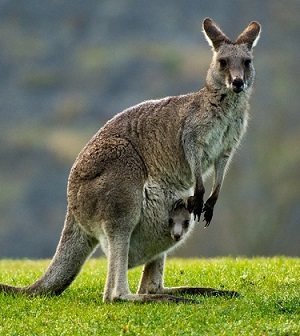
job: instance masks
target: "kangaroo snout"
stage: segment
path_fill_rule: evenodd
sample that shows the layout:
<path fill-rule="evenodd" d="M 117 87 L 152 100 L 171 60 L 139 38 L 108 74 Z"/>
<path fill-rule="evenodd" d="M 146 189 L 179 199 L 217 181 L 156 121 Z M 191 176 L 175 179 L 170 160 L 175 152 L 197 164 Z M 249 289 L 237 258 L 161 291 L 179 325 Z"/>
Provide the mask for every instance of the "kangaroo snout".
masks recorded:
<path fill-rule="evenodd" d="M 232 84 L 232 88 L 235 93 L 239 93 L 244 90 L 245 86 L 244 80 L 242 78 L 236 77 L 237 78 L 233 79 Z"/>
<path fill-rule="evenodd" d="M 173 233 L 175 234 L 171 235 L 174 240 L 176 241 L 180 241 L 182 237 L 182 235 L 178 233 Z"/>

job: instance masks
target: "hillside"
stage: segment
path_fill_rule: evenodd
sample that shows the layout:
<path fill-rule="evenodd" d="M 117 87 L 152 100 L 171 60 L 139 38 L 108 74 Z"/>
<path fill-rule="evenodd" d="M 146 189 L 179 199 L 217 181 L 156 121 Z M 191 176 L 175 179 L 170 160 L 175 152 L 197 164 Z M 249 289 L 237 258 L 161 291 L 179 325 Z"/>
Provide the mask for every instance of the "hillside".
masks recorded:
<path fill-rule="evenodd" d="M 178 256 L 255 255 L 267 255 L 284 254 L 293 256 L 300 255 L 299 234 L 300 202 L 300 153 L 298 149 L 300 141 L 299 90 L 298 44 L 300 1 L 236 1 L 165 1 L 125 0 L 81 1 L 75 0 L 39 2 L 32 0 L 9 0 L 0 3 L 0 98 L 0 257 L 13 257 L 43 258 L 52 256 L 61 232 L 66 206 L 66 189 L 68 173 L 77 154 L 87 141 L 109 118 L 126 108 L 143 100 L 195 91 L 204 85 L 206 72 L 211 58 L 211 51 L 201 32 L 201 22 L 206 15 L 212 17 L 230 37 L 235 38 L 252 19 L 261 22 L 264 30 L 254 54 L 257 76 L 251 107 L 251 120 L 248 133 L 232 163 L 216 208 L 214 220 L 209 228 L 204 230 L 201 222 L 188 245 L 177 252 Z"/>

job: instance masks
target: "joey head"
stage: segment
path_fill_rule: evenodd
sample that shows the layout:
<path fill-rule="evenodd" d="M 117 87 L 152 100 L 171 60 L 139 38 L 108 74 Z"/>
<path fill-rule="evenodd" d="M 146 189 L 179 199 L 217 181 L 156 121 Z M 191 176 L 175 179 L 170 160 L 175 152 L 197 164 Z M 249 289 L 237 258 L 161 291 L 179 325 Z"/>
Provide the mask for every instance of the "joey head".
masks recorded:
<path fill-rule="evenodd" d="M 190 228 L 191 215 L 186 205 L 183 200 L 178 200 L 175 204 L 172 210 L 169 215 L 169 220 L 168 220 L 170 231 L 171 236 L 174 241 L 179 241 L 184 238 L 184 237 Z"/>

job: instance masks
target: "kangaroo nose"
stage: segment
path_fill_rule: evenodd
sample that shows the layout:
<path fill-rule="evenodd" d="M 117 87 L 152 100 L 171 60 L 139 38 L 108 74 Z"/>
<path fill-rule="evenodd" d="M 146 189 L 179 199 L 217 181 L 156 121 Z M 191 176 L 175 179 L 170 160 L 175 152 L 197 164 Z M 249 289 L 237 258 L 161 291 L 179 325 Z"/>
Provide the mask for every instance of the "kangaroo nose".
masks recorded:
<path fill-rule="evenodd" d="M 175 241 L 179 241 L 181 239 L 181 235 L 179 234 L 174 234 L 174 236 L 173 236 Z"/>
<path fill-rule="evenodd" d="M 233 91 L 236 93 L 241 93 L 239 92 L 243 91 L 244 87 L 244 83 L 243 79 L 236 77 L 238 78 L 235 78 L 232 82 Z"/>

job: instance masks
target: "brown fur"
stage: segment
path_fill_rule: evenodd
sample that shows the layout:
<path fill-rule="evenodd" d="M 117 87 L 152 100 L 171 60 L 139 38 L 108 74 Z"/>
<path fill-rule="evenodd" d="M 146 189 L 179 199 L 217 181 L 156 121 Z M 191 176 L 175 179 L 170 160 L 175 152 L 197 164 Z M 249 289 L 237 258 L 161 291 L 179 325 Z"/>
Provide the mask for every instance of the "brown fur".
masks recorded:
<path fill-rule="evenodd" d="M 207 75 L 207 85 L 201 90 L 194 93 L 145 102 L 130 108 L 117 115 L 98 131 L 79 154 L 71 170 L 68 182 L 68 206 L 64 229 L 54 258 L 43 276 L 32 285 L 26 288 L 17 288 L 6 285 L 0 285 L 0 291 L 33 294 L 53 293 L 58 295 L 71 283 L 88 257 L 100 243 L 108 258 L 108 271 L 103 300 L 108 303 L 115 300 L 162 301 L 189 302 L 193 300 L 175 297 L 169 294 L 186 292 L 204 294 L 228 294 L 228 292 L 198 287 L 165 288 L 163 284 L 163 275 L 166 253 L 178 244 L 170 235 L 168 228 L 168 217 L 174 203 L 179 199 L 187 199 L 188 209 L 198 221 L 203 211 L 207 227 L 212 220 L 214 206 L 218 198 L 228 164 L 245 131 L 248 118 L 249 101 L 254 77 L 254 69 L 252 63 L 252 49 L 259 37 L 260 25 L 253 21 L 238 38 L 236 42 L 232 42 L 210 19 L 205 19 L 203 23 L 204 33 L 213 50 L 213 59 Z M 137 295 L 130 293 L 127 275 L 127 269 L 141 264 L 145 264 Z M 212 193 L 203 206 L 204 178 L 214 169 L 214 181 Z"/>

